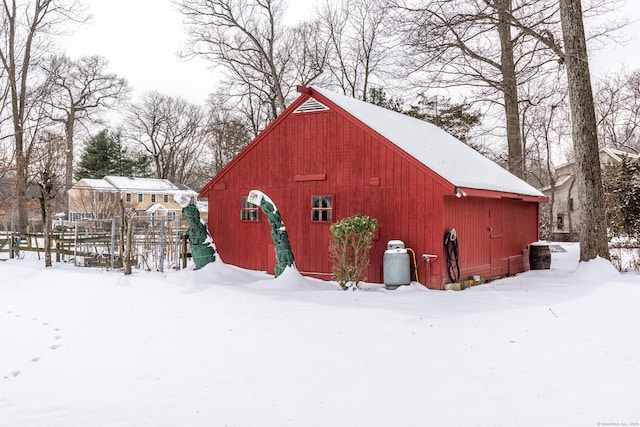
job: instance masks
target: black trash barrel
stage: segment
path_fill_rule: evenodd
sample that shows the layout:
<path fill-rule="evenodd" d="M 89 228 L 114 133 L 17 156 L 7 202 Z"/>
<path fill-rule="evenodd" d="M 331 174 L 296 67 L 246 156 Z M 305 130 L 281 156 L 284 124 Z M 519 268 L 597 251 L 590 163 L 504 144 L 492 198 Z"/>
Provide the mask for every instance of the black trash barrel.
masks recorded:
<path fill-rule="evenodd" d="M 539 242 L 530 244 L 529 253 L 530 270 L 537 270 L 550 269 L 551 259 L 551 255 L 548 243 Z"/>

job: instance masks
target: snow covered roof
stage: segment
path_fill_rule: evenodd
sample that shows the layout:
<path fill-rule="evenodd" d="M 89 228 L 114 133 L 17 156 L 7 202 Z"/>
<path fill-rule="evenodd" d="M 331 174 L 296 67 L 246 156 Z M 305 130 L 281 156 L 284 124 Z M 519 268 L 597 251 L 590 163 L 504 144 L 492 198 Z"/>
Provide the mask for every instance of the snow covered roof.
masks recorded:
<path fill-rule="evenodd" d="M 456 187 L 505 192 L 522 195 L 544 197 L 542 193 L 464 143 L 436 126 L 427 122 L 318 87 L 312 86 L 312 90 L 328 99 L 422 163 Z"/>
<path fill-rule="evenodd" d="M 105 176 L 104 179 L 123 192 L 127 190 L 132 191 L 141 190 L 145 191 L 168 192 L 172 193 L 180 189 L 168 180 L 164 179 L 130 177 L 114 176 Z"/>
<path fill-rule="evenodd" d="M 559 178 L 555 184 L 555 188 L 558 188 L 564 185 L 571 180 L 574 179 L 574 175 L 564 175 Z M 547 185 L 541 189 L 541 191 L 546 192 L 550 191 L 551 189 L 551 185 Z"/>
<path fill-rule="evenodd" d="M 178 191 L 173 192 L 176 193 L 182 193 L 187 195 L 190 197 L 196 196 L 199 194 L 198 193 L 187 186 L 183 184 L 175 184 L 175 185 L 178 189 Z"/>
<path fill-rule="evenodd" d="M 96 190 L 105 190 L 125 192 L 137 192 L 174 194 L 179 193 L 183 193 L 190 197 L 196 196 L 199 194 L 184 184 L 174 184 L 168 180 L 164 179 L 112 176 L 106 176 L 102 179 L 95 179 L 85 178 L 78 181 L 75 185 L 81 187 L 89 187 Z"/>
<path fill-rule="evenodd" d="M 168 210 L 164 205 L 160 204 L 153 204 L 153 205 L 146 209 L 145 211 L 149 213 L 153 213 L 158 211 L 167 212 Z"/>
<path fill-rule="evenodd" d="M 609 147 L 605 147 L 600 150 L 600 154 L 605 154 L 615 161 L 621 162 L 624 157 L 631 159 L 635 159 L 640 157 L 638 154 L 625 151 Z"/>
<path fill-rule="evenodd" d="M 116 188 L 108 182 L 103 179 L 82 178 L 84 179 L 79 180 L 75 185 L 79 187 L 88 187 L 94 189 L 107 190 L 116 191 Z"/>

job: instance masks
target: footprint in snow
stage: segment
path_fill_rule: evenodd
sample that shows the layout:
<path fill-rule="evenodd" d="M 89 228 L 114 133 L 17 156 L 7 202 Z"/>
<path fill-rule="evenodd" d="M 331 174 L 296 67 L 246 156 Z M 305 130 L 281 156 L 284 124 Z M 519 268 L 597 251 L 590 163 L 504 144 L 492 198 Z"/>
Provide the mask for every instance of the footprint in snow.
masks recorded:
<path fill-rule="evenodd" d="M 40 359 L 39 357 L 35 357 L 31 359 L 31 362 L 35 362 L 34 363 L 39 361 Z"/>
<path fill-rule="evenodd" d="M 58 340 L 62 338 L 59 334 L 58 336 L 55 336 L 54 339 Z"/>
<path fill-rule="evenodd" d="M 21 372 L 18 370 L 14 370 L 16 371 L 13 371 L 9 374 L 4 377 L 4 379 L 8 379 L 10 376 L 13 377 L 17 377 Z"/>
<path fill-rule="evenodd" d="M 59 345 L 53 345 L 49 347 L 51 350 L 55 350 L 61 346 Z"/>

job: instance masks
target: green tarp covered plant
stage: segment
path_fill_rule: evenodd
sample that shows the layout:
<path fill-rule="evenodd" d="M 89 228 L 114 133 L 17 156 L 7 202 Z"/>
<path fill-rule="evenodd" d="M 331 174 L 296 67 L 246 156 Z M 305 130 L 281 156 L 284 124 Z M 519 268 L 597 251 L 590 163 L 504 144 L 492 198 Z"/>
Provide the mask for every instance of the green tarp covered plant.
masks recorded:
<path fill-rule="evenodd" d="M 206 227 L 200 219 L 200 213 L 192 199 L 181 194 L 178 194 L 173 197 L 182 208 L 182 216 L 188 225 L 188 233 L 192 256 L 196 269 L 200 269 L 206 265 L 215 261 L 215 247 Z"/>
<path fill-rule="evenodd" d="M 281 215 L 273 201 L 265 194 L 258 190 L 252 190 L 249 194 L 247 201 L 252 204 L 260 206 L 262 210 L 267 216 L 268 223 L 271 227 L 271 232 L 276 254 L 276 264 L 274 270 L 276 278 L 284 272 L 287 267 L 294 267 L 294 257 L 288 237 L 288 234 L 284 225 Z"/>
<path fill-rule="evenodd" d="M 359 288 L 359 283 L 366 279 L 365 272 L 370 262 L 369 253 L 373 243 L 374 233 L 378 226 L 378 221 L 368 216 L 358 214 L 341 220 L 331 225 L 330 229 L 331 235 L 331 240 L 329 248 L 330 257 L 333 264 L 333 276 L 343 290 Z"/>
<path fill-rule="evenodd" d="M 294 265 L 294 258 L 288 236 L 280 214 L 273 203 L 267 198 L 263 197 L 260 204 L 262 211 L 267 215 L 267 219 L 272 229 L 271 233 L 276 253 L 276 265 L 274 269 L 275 277 L 278 277 L 286 268 Z"/>

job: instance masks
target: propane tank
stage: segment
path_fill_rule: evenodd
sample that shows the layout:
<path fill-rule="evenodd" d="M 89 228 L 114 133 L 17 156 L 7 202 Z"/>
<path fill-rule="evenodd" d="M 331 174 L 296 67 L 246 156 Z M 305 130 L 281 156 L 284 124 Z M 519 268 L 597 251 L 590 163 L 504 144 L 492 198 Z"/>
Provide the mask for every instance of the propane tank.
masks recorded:
<path fill-rule="evenodd" d="M 409 255 L 404 243 L 399 240 L 390 240 L 387 245 L 387 249 L 384 254 L 383 261 L 384 284 L 387 289 L 395 289 L 403 285 L 408 285 L 411 283 L 410 262 Z"/>

